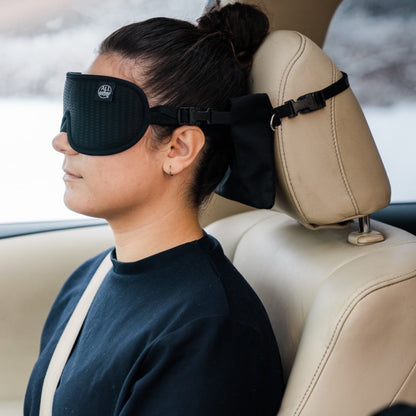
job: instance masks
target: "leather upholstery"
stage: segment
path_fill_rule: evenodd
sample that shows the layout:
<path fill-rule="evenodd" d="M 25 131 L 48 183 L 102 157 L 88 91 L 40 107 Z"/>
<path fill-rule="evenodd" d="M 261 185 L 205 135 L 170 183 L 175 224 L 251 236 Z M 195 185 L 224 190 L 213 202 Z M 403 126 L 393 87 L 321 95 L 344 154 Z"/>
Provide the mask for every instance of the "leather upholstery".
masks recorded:
<path fill-rule="evenodd" d="M 320 228 L 324 226 L 335 226 L 349 220 L 371 213 L 388 205 L 390 198 L 390 188 L 388 178 L 362 111 L 351 89 L 347 90 L 328 100 L 324 108 L 309 114 L 299 114 L 296 118 L 282 118 L 282 124 L 277 128 L 275 148 L 276 165 L 279 187 L 277 193 L 276 208 L 288 213 L 306 226 L 312 228 Z M 267 92 L 274 108 L 291 99 L 296 100 L 299 96 L 325 88 L 341 78 L 341 74 L 334 64 L 317 45 L 300 33 L 292 31 L 278 31 L 269 35 L 257 53 L 252 70 L 253 84 L 253 92 Z"/>
<path fill-rule="evenodd" d="M 416 254 L 416 237 L 402 230 L 375 221 L 375 228 L 385 234 L 386 240 L 382 243 L 359 247 L 347 243 L 347 236 L 351 229 L 331 229 L 312 231 L 306 229 L 285 214 L 260 210 L 236 215 L 216 222 L 207 227 L 207 231 L 220 240 L 227 255 L 249 282 L 261 299 L 269 315 L 280 349 L 285 376 L 288 382 L 279 416 L 300 415 L 304 416 L 369 415 L 377 409 L 399 401 L 416 402 Z"/>
<path fill-rule="evenodd" d="M 257 210 L 233 215 L 210 224 L 206 230 L 220 240 L 226 254 L 254 288 L 268 312 L 280 349 L 287 386 L 278 416 L 368 416 L 383 407 L 402 401 L 416 404 L 416 236 L 388 225 L 373 222 L 374 228 L 385 236 L 385 242 L 361 246 L 348 244 L 348 235 L 357 229 L 357 224 L 347 224 L 354 218 L 369 214 L 387 205 L 390 197 L 390 188 L 384 168 L 360 107 L 350 89 L 327 101 L 325 109 L 283 120 L 276 133 L 275 152 L 278 184 L 275 210 Z M 281 31 L 270 34 L 257 54 L 253 69 L 253 92 L 268 92 L 273 106 L 328 86 L 340 77 L 339 71 L 329 58 L 311 41 L 297 32 Z"/>

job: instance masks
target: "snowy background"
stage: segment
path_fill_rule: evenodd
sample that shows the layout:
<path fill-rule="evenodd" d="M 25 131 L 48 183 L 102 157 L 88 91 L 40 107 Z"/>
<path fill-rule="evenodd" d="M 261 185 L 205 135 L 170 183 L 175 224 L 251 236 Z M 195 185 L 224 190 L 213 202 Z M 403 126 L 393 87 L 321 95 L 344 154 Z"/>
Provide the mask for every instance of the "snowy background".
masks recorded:
<path fill-rule="evenodd" d="M 202 14 L 206 0 L 181 0 L 177 1 L 155 0 L 120 0 L 116 2 L 108 0 L 71 1 L 59 11 L 25 20 L 26 10 L 16 10 L 23 18 L 22 24 L 10 24 L 3 11 L 9 8 L 10 0 L 0 0 L 0 80 L 0 130 L 0 222 L 33 221 L 78 218 L 83 217 L 68 210 L 62 202 L 64 187 L 61 167 L 63 158 L 52 149 L 51 140 L 59 131 L 62 114 L 61 98 L 66 71 L 85 71 L 94 59 L 97 47 L 102 39 L 119 27 L 132 22 L 156 16 L 169 16 L 193 21 Z M 31 6 L 29 0 L 18 0 L 24 5 Z M 45 0 L 38 0 L 40 8 Z"/>
<path fill-rule="evenodd" d="M 21 11 L 20 16 L 27 16 L 18 25 L 9 18 L 1 19 L 8 10 L 9 0 L 0 0 L 0 78 L 0 161 L 0 187 L 1 193 L 0 222 L 43 220 L 81 217 L 65 209 L 62 201 L 63 187 L 61 166 L 62 158 L 51 149 L 51 140 L 59 130 L 61 115 L 61 95 L 66 71 L 84 71 L 92 61 L 99 42 L 116 28 L 128 23 L 154 16 L 167 15 L 194 21 L 203 11 L 206 0 L 178 0 L 174 2 L 162 0 L 119 0 L 115 9 L 115 2 L 106 0 L 70 1 L 63 11 L 27 18 L 28 13 Z M 325 50 L 343 71 L 348 72 L 352 87 L 363 107 L 392 183 L 394 201 L 416 201 L 415 162 L 416 143 L 413 122 L 416 117 L 416 0 L 364 0 L 345 0 L 335 17 L 328 34 Z M 389 18 L 382 17 L 388 10 Z"/>
<path fill-rule="evenodd" d="M 392 190 L 392 202 L 416 201 L 416 135 L 415 131 L 416 111 L 416 0 L 344 0 L 332 20 L 325 43 L 324 50 L 344 72 L 348 73 L 351 86 L 362 106 L 390 179 Z"/>

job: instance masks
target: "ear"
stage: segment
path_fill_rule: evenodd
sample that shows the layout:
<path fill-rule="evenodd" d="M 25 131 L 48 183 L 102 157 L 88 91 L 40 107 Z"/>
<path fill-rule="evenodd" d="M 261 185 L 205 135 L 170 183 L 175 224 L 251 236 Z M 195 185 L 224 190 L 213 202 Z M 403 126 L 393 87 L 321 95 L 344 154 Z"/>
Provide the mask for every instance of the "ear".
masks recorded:
<path fill-rule="evenodd" d="M 205 143 L 205 136 L 202 130 L 197 126 L 181 126 L 174 130 L 171 136 L 171 139 L 169 143 L 170 148 L 167 153 L 163 165 L 163 169 L 166 174 L 173 175 L 179 174 L 187 168 L 191 166 L 198 156 Z"/>

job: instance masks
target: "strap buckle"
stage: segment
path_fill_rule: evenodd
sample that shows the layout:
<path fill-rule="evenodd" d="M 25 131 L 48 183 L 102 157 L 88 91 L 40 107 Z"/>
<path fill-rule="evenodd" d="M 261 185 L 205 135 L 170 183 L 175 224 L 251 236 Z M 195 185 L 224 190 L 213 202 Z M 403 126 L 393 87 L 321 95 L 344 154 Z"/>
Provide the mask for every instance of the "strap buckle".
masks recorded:
<path fill-rule="evenodd" d="M 337 81 L 324 89 L 306 94 L 299 97 L 296 101 L 292 100 L 287 101 L 282 105 L 273 109 L 273 112 L 270 121 L 270 128 L 274 131 L 276 131 L 278 126 L 281 125 L 281 119 L 285 117 L 293 118 L 299 114 L 299 113 L 304 114 L 319 110 L 326 106 L 326 100 L 335 96 L 346 90 L 349 86 L 348 77 L 346 73 L 342 72 L 342 77 Z"/>
<path fill-rule="evenodd" d="M 305 114 L 324 108 L 326 105 L 324 96 L 321 90 L 315 92 L 309 93 L 299 97 L 296 101 L 290 100 L 285 102 L 289 107 L 290 111 L 289 118 L 292 118 L 296 116 L 300 113 Z"/>
<path fill-rule="evenodd" d="M 210 124 L 212 123 L 212 109 L 210 108 L 204 110 L 200 110 L 194 107 L 178 107 L 177 118 L 179 125 L 199 125 L 203 123 Z"/>
<path fill-rule="evenodd" d="M 296 101 L 292 100 L 289 100 L 279 107 L 275 108 L 270 121 L 270 128 L 274 131 L 276 131 L 278 126 L 281 125 L 281 118 L 285 117 L 292 118 L 296 117 L 299 113 L 306 114 L 323 108 L 326 106 L 325 97 L 322 90 L 303 95 L 299 97 Z"/>

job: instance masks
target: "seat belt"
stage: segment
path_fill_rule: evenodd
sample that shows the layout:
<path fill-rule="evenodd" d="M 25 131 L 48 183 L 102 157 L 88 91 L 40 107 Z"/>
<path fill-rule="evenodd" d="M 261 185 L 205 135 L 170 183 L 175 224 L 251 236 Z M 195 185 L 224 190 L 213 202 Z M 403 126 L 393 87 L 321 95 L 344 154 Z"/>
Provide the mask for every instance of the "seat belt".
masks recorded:
<path fill-rule="evenodd" d="M 44 379 L 41 396 L 39 416 L 52 416 L 53 402 L 55 392 L 64 368 L 78 336 L 87 314 L 98 290 L 107 274 L 112 267 L 111 256 L 110 252 L 100 264 L 90 282 L 81 297 L 68 322 L 57 344 L 51 359 Z"/>

